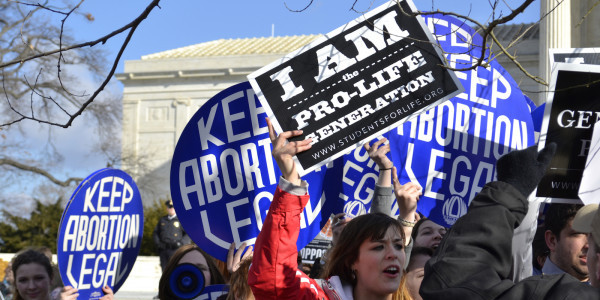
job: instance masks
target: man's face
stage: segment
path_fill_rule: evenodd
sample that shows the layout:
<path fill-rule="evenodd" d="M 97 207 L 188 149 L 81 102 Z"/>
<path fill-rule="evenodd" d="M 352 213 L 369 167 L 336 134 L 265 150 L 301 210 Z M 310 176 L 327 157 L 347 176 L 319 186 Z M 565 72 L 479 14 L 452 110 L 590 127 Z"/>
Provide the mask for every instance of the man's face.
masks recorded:
<path fill-rule="evenodd" d="M 555 264 L 562 270 L 580 280 L 583 281 L 587 280 L 589 275 L 587 260 L 588 244 L 587 235 L 573 230 L 572 225 L 573 219 L 571 218 L 560 233 L 560 239 L 556 239 L 549 247 L 551 251 L 551 261 Z"/>
<path fill-rule="evenodd" d="M 167 205 L 167 213 L 170 217 L 171 216 L 175 215 L 175 210 L 173 206 L 171 205 Z"/>
<path fill-rule="evenodd" d="M 590 282 L 592 286 L 596 288 L 600 288 L 599 268 L 600 258 L 600 253 L 598 253 L 597 245 L 592 235 L 590 234 L 588 235 L 589 247 L 587 254 L 587 258 L 588 268 L 590 276 Z"/>

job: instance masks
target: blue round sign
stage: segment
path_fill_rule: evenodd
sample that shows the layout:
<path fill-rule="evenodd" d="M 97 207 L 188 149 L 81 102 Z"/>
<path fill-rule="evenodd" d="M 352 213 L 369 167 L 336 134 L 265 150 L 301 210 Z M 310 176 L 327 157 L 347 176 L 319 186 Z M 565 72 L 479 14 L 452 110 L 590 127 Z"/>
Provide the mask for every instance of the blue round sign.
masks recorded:
<path fill-rule="evenodd" d="M 188 234 L 196 244 L 215 258 L 226 261 L 229 245 L 234 241 L 238 246 L 245 242 L 252 246 L 261 229 L 281 174 L 271 155 L 272 146 L 268 134 L 265 118 L 266 114 L 248 82 L 243 82 L 224 90 L 206 102 L 193 116 L 184 129 L 177 143 L 172 160 L 170 176 L 171 195 L 178 218 Z M 327 168 L 323 167 L 303 177 L 309 184 L 309 193 L 311 197 L 302 214 L 300 235 L 297 243 L 298 249 L 302 248 L 317 235 L 333 211 L 322 196 L 323 190 L 323 179 Z"/>
<path fill-rule="evenodd" d="M 107 168 L 96 171 L 85 179 L 77 188 L 64 212 L 60 225 L 57 247 L 57 256 L 60 273 L 64 284 L 77 287 L 80 299 L 100 299 L 103 295 L 102 287 L 108 285 L 116 293 L 125 281 L 134 264 L 140 249 L 143 232 L 143 207 L 139 191 L 133 179 L 126 173 L 120 170 Z"/>
<path fill-rule="evenodd" d="M 228 293 L 229 291 L 229 285 L 223 284 L 217 284 L 215 285 L 210 285 L 205 287 L 202 292 L 198 297 L 194 298 L 194 300 L 216 300 L 221 296 Z"/>
<path fill-rule="evenodd" d="M 423 188 L 423 194 L 418 204 L 418 210 L 440 225 L 451 227 L 460 216 L 465 214 L 470 201 L 482 188 L 488 182 L 495 180 L 495 164 L 498 158 L 515 149 L 523 149 L 535 143 L 533 122 L 527 100 L 517 84 L 500 64 L 486 53 L 485 57 L 488 67 L 478 67 L 472 70 L 455 71 L 466 91 L 421 114 L 388 133 L 392 150 L 392 159 L 399 170 L 400 182 L 417 181 Z M 463 22 L 452 17 L 437 14 L 425 17 L 426 23 L 440 44 L 451 67 L 458 68 L 469 68 L 481 54 L 481 36 Z"/>

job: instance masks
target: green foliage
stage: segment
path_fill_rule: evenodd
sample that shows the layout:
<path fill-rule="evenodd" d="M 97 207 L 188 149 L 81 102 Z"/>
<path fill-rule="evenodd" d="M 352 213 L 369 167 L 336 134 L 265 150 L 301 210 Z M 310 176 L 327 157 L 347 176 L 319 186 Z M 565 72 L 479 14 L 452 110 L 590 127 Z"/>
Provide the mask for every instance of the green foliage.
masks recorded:
<path fill-rule="evenodd" d="M 166 207 L 164 203 L 167 200 L 163 199 L 154 202 L 153 205 L 144 207 L 144 229 L 141 247 L 139 255 L 144 256 L 149 256 L 158 255 L 158 252 L 152 238 L 152 235 L 157 223 L 162 216 L 166 215 Z"/>
<path fill-rule="evenodd" d="M 5 244 L 0 250 L 3 252 L 13 253 L 27 247 L 38 246 L 45 246 L 50 248 L 56 254 L 57 244 L 58 230 L 63 209 L 60 198 L 53 203 L 45 204 L 35 198 L 35 208 L 32 212 L 29 218 L 23 216 L 11 214 L 5 210 L 2 211 L 3 218 L 0 224 L 0 237 L 4 240 Z"/>
<path fill-rule="evenodd" d="M 32 212 L 29 218 L 21 215 L 12 214 L 3 209 L 2 214 L 3 218 L 0 221 L 0 237 L 6 244 L 0 248 L 0 252 L 14 253 L 25 248 L 43 246 L 49 247 L 53 253 L 57 253 L 57 240 L 60 221 L 63 211 L 62 203 L 61 199 L 57 199 L 54 203 L 44 204 L 39 200 L 35 200 L 35 208 Z M 151 206 L 144 207 L 144 230 L 141 247 L 139 255 L 150 256 L 157 255 L 157 250 L 152 239 L 152 234 L 156 225 L 160 218 L 166 214 L 165 200 L 163 199 L 154 202 Z"/>

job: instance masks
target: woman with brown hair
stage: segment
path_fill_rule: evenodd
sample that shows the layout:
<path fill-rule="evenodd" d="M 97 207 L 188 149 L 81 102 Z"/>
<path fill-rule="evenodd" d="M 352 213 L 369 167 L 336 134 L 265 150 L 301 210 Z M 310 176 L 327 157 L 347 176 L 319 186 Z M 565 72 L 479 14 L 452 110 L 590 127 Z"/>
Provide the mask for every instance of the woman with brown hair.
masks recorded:
<path fill-rule="evenodd" d="M 159 281 L 159 299 L 165 300 L 178 298 L 173 293 L 170 288 L 169 280 L 172 273 L 178 265 L 186 263 L 192 264 L 199 268 L 203 273 L 206 285 L 223 284 L 225 283 L 223 276 L 216 265 L 212 257 L 205 252 L 195 244 L 189 244 L 179 247 L 169 261 Z"/>
<path fill-rule="evenodd" d="M 284 132 L 277 137 L 271 123 L 267 118 L 269 134 L 273 147 L 272 153 L 282 173 L 279 183 L 265 221 L 255 244 L 253 260 L 248 280 L 256 299 L 360 299 L 402 299 L 401 283 L 405 258 L 402 227 L 398 220 L 383 214 L 370 214 L 357 217 L 351 220 L 341 234 L 339 241 L 332 250 L 328 264 L 324 273 L 326 280 L 315 280 L 298 270 L 296 243 L 300 228 L 300 215 L 309 198 L 307 194 L 307 183 L 301 180 L 297 172 L 293 156 L 310 148 L 311 139 L 290 142 L 286 139 L 302 134 L 300 130 Z"/>
<path fill-rule="evenodd" d="M 42 253 L 32 249 L 28 249 L 18 254 L 12 261 L 12 268 L 14 275 L 14 284 L 15 288 L 13 300 L 51 300 L 50 291 L 51 293 L 51 284 L 53 277 L 53 270 L 49 259 Z M 57 298 L 62 300 L 73 299 L 77 299 L 78 294 L 78 290 L 70 286 L 65 286 Z M 102 289 L 105 294 L 100 300 L 109 300 L 113 299 L 113 293 L 111 287 L 105 286 Z"/>

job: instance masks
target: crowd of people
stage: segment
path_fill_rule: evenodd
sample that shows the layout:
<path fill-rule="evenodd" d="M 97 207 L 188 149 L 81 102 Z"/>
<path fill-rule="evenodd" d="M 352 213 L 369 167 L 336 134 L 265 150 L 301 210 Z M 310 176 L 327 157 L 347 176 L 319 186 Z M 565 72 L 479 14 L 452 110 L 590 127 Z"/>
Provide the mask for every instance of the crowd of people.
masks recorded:
<path fill-rule="evenodd" d="M 168 215 L 157 223 L 154 239 L 161 254 L 162 275 L 159 284 L 158 299 L 181 299 L 179 292 L 173 290 L 172 275 L 182 265 L 194 265 L 202 274 L 204 285 L 229 285 L 228 292 L 220 296 L 220 300 L 263 299 L 413 299 L 600 299 L 600 211 L 597 205 L 556 204 L 544 205 L 528 198 L 538 184 L 555 152 L 556 145 L 552 144 L 538 152 L 536 147 L 510 152 L 497 161 L 497 181 L 489 182 L 470 202 L 469 211 L 450 228 L 443 227 L 419 213 L 416 207 L 423 190 L 417 183 L 400 184 L 393 162 L 387 157 L 390 147 L 385 138 L 366 144 L 365 149 L 380 171 L 369 213 L 353 217 L 340 212 L 332 218 L 333 237 L 330 249 L 311 266 L 301 264 L 296 245 L 300 229 L 301 212 L 309 199 L 307 182 L 299 177 L 293 157 L 311 147 L 311 140 L 288 141 L 302 132 L 292 131 L 276 134 L 268 119 L 269 134 L 273 147 L 272 154 L 282 174 L 261 231 L 253 247 L 231 245 L 226 263 L 216 260 L 190 241 L 177 219 L 171 202 L 166 203 Z M 1 299 L 29 300 L 77 299 L 77 289 L 62 285 L 56 267 L 42 249 L 26 249 L 16 255 L 5 272 L 6 276 L 0 286 Z M 113 299 L 113 291 L 106 285 L 102 300 Z M 400 214 L 393 217 L 391 209 L 395 200 Z"/>
<path fill-rule="evenodd" d="M 312 278 L 300 271 L 296 259 L 296 242 L 300 228 L 300 213 L 309 198 L 307 184 L 297 173 L 293 156 L 310 148 L 311 139 L 289 142 L 290 138 L 301 135 L 301 131 L 284 132 L 276 136 L 270 122 L 267 122 L 273 147 L 272 154 L 282 174 L 269 211 L 255 245 L 255 250 L 248 280 L 255 297 L 259 299 L 529 299 L 600 299 L 600 250 L 594 240 L 600 238 L 600 213 L 597 206 L 587 207 L 552 204 L 547 208 L 543 228 L 547 251 L 532 250 L 540 203 L 529 204 L 528 197 L 538 184 L 556 150 L 556 144 L 550 144 L 539 153 L 536 146 L 504 155 L 497 163 L 497 181 L 487 183 L 480 193 L 471 200 L 469 211 L 450 228 L 443 227 L 417 213 L 416 204 L 421 194 L 419 187 L 412 183 L 402 185 L 398 181 L 396 169 L 385 155 L 390 150 L 384 139 L 364 146 L 370 157 L 376 162 L 380 172 L 370 213 L 353 219 L 336 217 L 332 247 L 321 261 L 323 266 L 318 278 Z M 397 219 L 389 216 L 390 202 L 394 194 L 401 214 Z M 541 268 L 543 276 L 531 276 L 535 265 Z M 337 235 L 335 230 L 342 224 L 343 228 Z"/>

